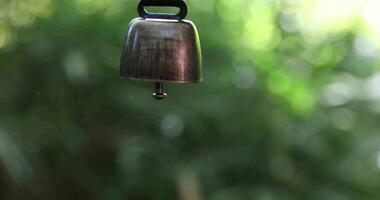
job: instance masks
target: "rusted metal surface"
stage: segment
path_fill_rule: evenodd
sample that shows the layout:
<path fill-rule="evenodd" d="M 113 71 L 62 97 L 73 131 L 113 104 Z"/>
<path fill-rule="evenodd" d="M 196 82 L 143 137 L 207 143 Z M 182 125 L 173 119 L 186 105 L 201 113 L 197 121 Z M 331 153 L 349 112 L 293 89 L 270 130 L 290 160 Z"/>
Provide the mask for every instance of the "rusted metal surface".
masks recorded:
<path fill-rule="evenodd" d="M 122 77 L 129 79 L 136 80 L 159 82 L 188 83 L 194 83 L 202 81 L 202 61 L 200 44 L 196 28 L 192 22 L 185 20 L 148 19 L 147 19 L 137 18 L 132 21 L 129 26 L 129 31 L 125 40 L 124 49 L 122 57 L 120 73 Z"/>
<path fill-rule="evenodd" d="M 202 81 L 202 60 L 200 43 L 198 33 L 196 27 L 191 21 L 183 20 L 187 14 L 187 3 L 183 0 L 140 0 L 138 7 L 138 12 L 141 18 L 137 18 L 132 21 L 129 26 L 129 30 L 125 39 L 121 62 L 120 75 L 126 79 L 155 82 L 155 91 L 152 96 L 157 99 L 164 99 L 167 95 L 164 90 L 164 82 L 181 83 L 196 83 Z M 145 9 L 146 6 L 151 6 L 166 7 L 164 6 L 177 7 L 181 10 L 176 14 L 149 13 Z"/>

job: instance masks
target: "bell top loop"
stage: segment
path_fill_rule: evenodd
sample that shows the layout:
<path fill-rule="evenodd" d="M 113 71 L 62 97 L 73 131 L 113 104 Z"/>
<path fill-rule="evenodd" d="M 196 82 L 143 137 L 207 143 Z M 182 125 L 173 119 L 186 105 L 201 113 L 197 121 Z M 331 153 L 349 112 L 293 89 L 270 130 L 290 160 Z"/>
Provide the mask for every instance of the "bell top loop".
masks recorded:
<path fill-rule="evenodd" d="M 138 12 L 141 17 L 145 19 L 147 18 L 158 19 L 165 19 L 180 20 L 184 19 L 187 15 L 187 12 L 188 8 L 186 2 L 183 0 L 140 0 L 139 4 L 138 5 Z M 147 12 L 144 7 L 146 7 L 147 6 L 168 7 L 176 7 L 180 9 L 179 13 L 175 15 L 169 14 L 163 13 L 165 14 L 159 13 L 156 14 Z"/>

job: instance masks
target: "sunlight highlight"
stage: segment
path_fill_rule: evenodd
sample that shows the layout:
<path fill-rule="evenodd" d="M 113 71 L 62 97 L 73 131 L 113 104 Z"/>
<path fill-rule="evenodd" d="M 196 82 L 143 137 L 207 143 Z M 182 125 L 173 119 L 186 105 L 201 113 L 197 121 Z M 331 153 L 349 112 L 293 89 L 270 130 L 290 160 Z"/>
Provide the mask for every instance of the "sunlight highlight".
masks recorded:
<path fill-rule="evenodd" d="M 314 24 L 325 27 L 332 30 L 340 30 L 350 28 L 354 21 L 354 17 L 358 15 L 360 7 L 363 2 L 362 0 L 349 0 L 351 1 L 343 0 L 319 0 L 316 4 L 311 14 L 311 19 Z"/>
<path fill-rule="evenodd" d="M 380 1 L 378 0 L 369 0 L 363 11 L 362 15 L 368 25 L 372 30 L 376 32 L 379 37 L 380 37 L 380 11 L 379 13 L 380 5 Z"/>
<path fill-rule="evenodd" d="M 345 33 L 349 30 L 354 30 L 361 16 L 362 8 L 366 1 L 367 0 L 352 0 L 348 1 L 342 0 L 315 0 L 313 1 L 301 1 L 297 4 L 295 4 L 291 7 L 293 15 L 295 15 L 296 21 L 292 22 L 300 26 L 298 28 L 306 42 L 312 44 L 317 44 L 331 37 L 332 34 L 337 35 Z M 284 18 L 282 24 L 284 26 Z"/>

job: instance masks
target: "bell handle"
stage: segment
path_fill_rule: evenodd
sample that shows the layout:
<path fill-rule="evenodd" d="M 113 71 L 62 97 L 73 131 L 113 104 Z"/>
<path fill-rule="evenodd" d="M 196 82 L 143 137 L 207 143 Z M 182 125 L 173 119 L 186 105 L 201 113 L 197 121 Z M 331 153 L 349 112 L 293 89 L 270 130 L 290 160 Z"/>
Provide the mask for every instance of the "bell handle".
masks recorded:
<path fill-rule="evenodd" d="M 183 0 L 140 0 L 139 4 L 138 5 L 138 12 L 141 17 L 145 19 L 147 18 L 160 19 L 165 19 L 180 20 L 184 19 L 187 15 L 188 8 L 186 2 Z M 144 7 L 148 7 L 146 6 L 168 7 L 176 7 L 180 9 L 179 13 L 175 15 L 163 13 L 158 13 L 156 14 L 147 12 Z"/>

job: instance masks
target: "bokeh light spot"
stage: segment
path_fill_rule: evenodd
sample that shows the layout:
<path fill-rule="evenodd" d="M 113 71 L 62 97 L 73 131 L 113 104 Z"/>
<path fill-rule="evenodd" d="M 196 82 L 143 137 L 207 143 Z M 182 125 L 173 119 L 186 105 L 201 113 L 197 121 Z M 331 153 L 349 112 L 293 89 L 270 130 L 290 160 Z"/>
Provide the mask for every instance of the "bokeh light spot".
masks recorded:
<path fill-rule="evenodd" d="M 315 100 L 313 95 L 309 89 L 304 86 L 300 85 L 298 85 L 290 91 L 289 95 L 287 97 L 293 110 L 300 114 L 306 114 L 314 110 L 314 104 Z"/>
<path fill-rule="evenodd" d="M 277 71 L 273 73 L 272 73 L 270 77 L 269 78 L 269 88 L 273 93 L 278 94 L 283 94 L 287 92 L 291 87 L 292 82 L 291 77 L 286 73 L 281 71 Z"/>
<path fill-rule="evenodd" d="M 75 0 L 77 4 L 77 6 L 79 10 L 82 14 L 90 14 L 95 12 L 101 9 L 107 9 L 110 4 L 109 0 Z"/>
<path fill-rule="evenodd" d="M 353 46 L 356 53 L 357 54 L 364 57 L 376 57 L 374 56 L 378 55 L 378 48 L 375 39 L 367 35 L 359 35 L 355 38 Z"/>
<path fill-rule="evenodd" d="M 236 70 L 234 81 L 236 87 L 240 89 L 248 89 L 253 87 L 255 83 L 256 80 L 255 73 L 252 67 L 244 66 L 239 66 L 235 67 L 235 72 Z"/>
<path fill-rule="evenodd" d="M 342 130 L 349 130 L 352 128 L 355 118 L 355 116 L 352 110 L 344 108 L 338 108 L 340 109 L 336 109 L 332 112 L 331 117 L 332 122 L 335 127 L 336 128 Z"/>
<path fill-rule="evenodd" d="M 296 13 L 294 11 L 286 10 L 280 14 L 279 22 L 282 29 L 288 32 L 295 32 L 299 30 L 299 27 L 298 22 L 296 17 Z"/>
<path fill-rule="evenodd" d="M 17 26 L 25 26 L 33 24 L 34 20 L 34 18 L 29 11 L 29 6 L 27 2 L 23 2 L 17 1 L 16 2 L 12 2 L 9 12 L 10 19 L 12 23 L 12 25 Z"/>
<path fill-rule="evenodd" d="M 235 22 L 239 20 L 241 11 L 242 11 L 242 7 L 241 3 L 237 0 L 221 0 L 217 3 L 216 7 L 219 17 L 221 17 L 223 21 L 227 22 Z"/>
<path fill-rule="evenodd" d="M 323 93 L 323 97 L 326 104 L 330 106 L 337 106 L 342 105 L 346 103 L 353 98 L 353 90 L 349 84 L 342 82 L 336 82 L 331 84 L 326 87 Z"/>
<path fill-rule="evenodd" d="M 28 4 L 30 12 L 35 16 L 40 17 L 48 17 L 52 15 L 54 13 L 55 9 L 52 0 L 28 0 L 29 2 Z"/>
<path fill-rule="evenodd" d="M 168 115 L 164 117 L 161 123 L 161 128 L 162 132 L 165 136 L 172 137 L 176 137 L 183 133 L 184 127 L 184 123 L 181 117 L 177 115 L 173 114 L 172 115 Z"/>
<path fill-rule="evenodd" d="M 64 61 L 64 66 L 66 73 L 67 77 L 72 81 L 82 81 L 87 79 L 88 77 L 88 65 L 86 60 L 84 56 L 81 52 L 77 51 L 71 51 L 66 57 Z"/>
<path fill-rule="evenodd" d="M 251 5 L 249 9 L 249 16 L 246 16 L 250 19 L 245 21 L 243 33 L 242 38 L 242 45 L 255 50 L 270 50 L 274 48 L 279 43 L 281 39 L 281 35 L 277 27 L 275 26 L 273 12 L 269 6 L 265 4 L 261 3 L 256 3 Z"/>
<path fill-rule="evenodd" d="M 370 77 L 366 82 L 366 91 L 368 98 L 372 100 L 376 100 L 380 99 L 380 73 L 378 73 Z"/>

